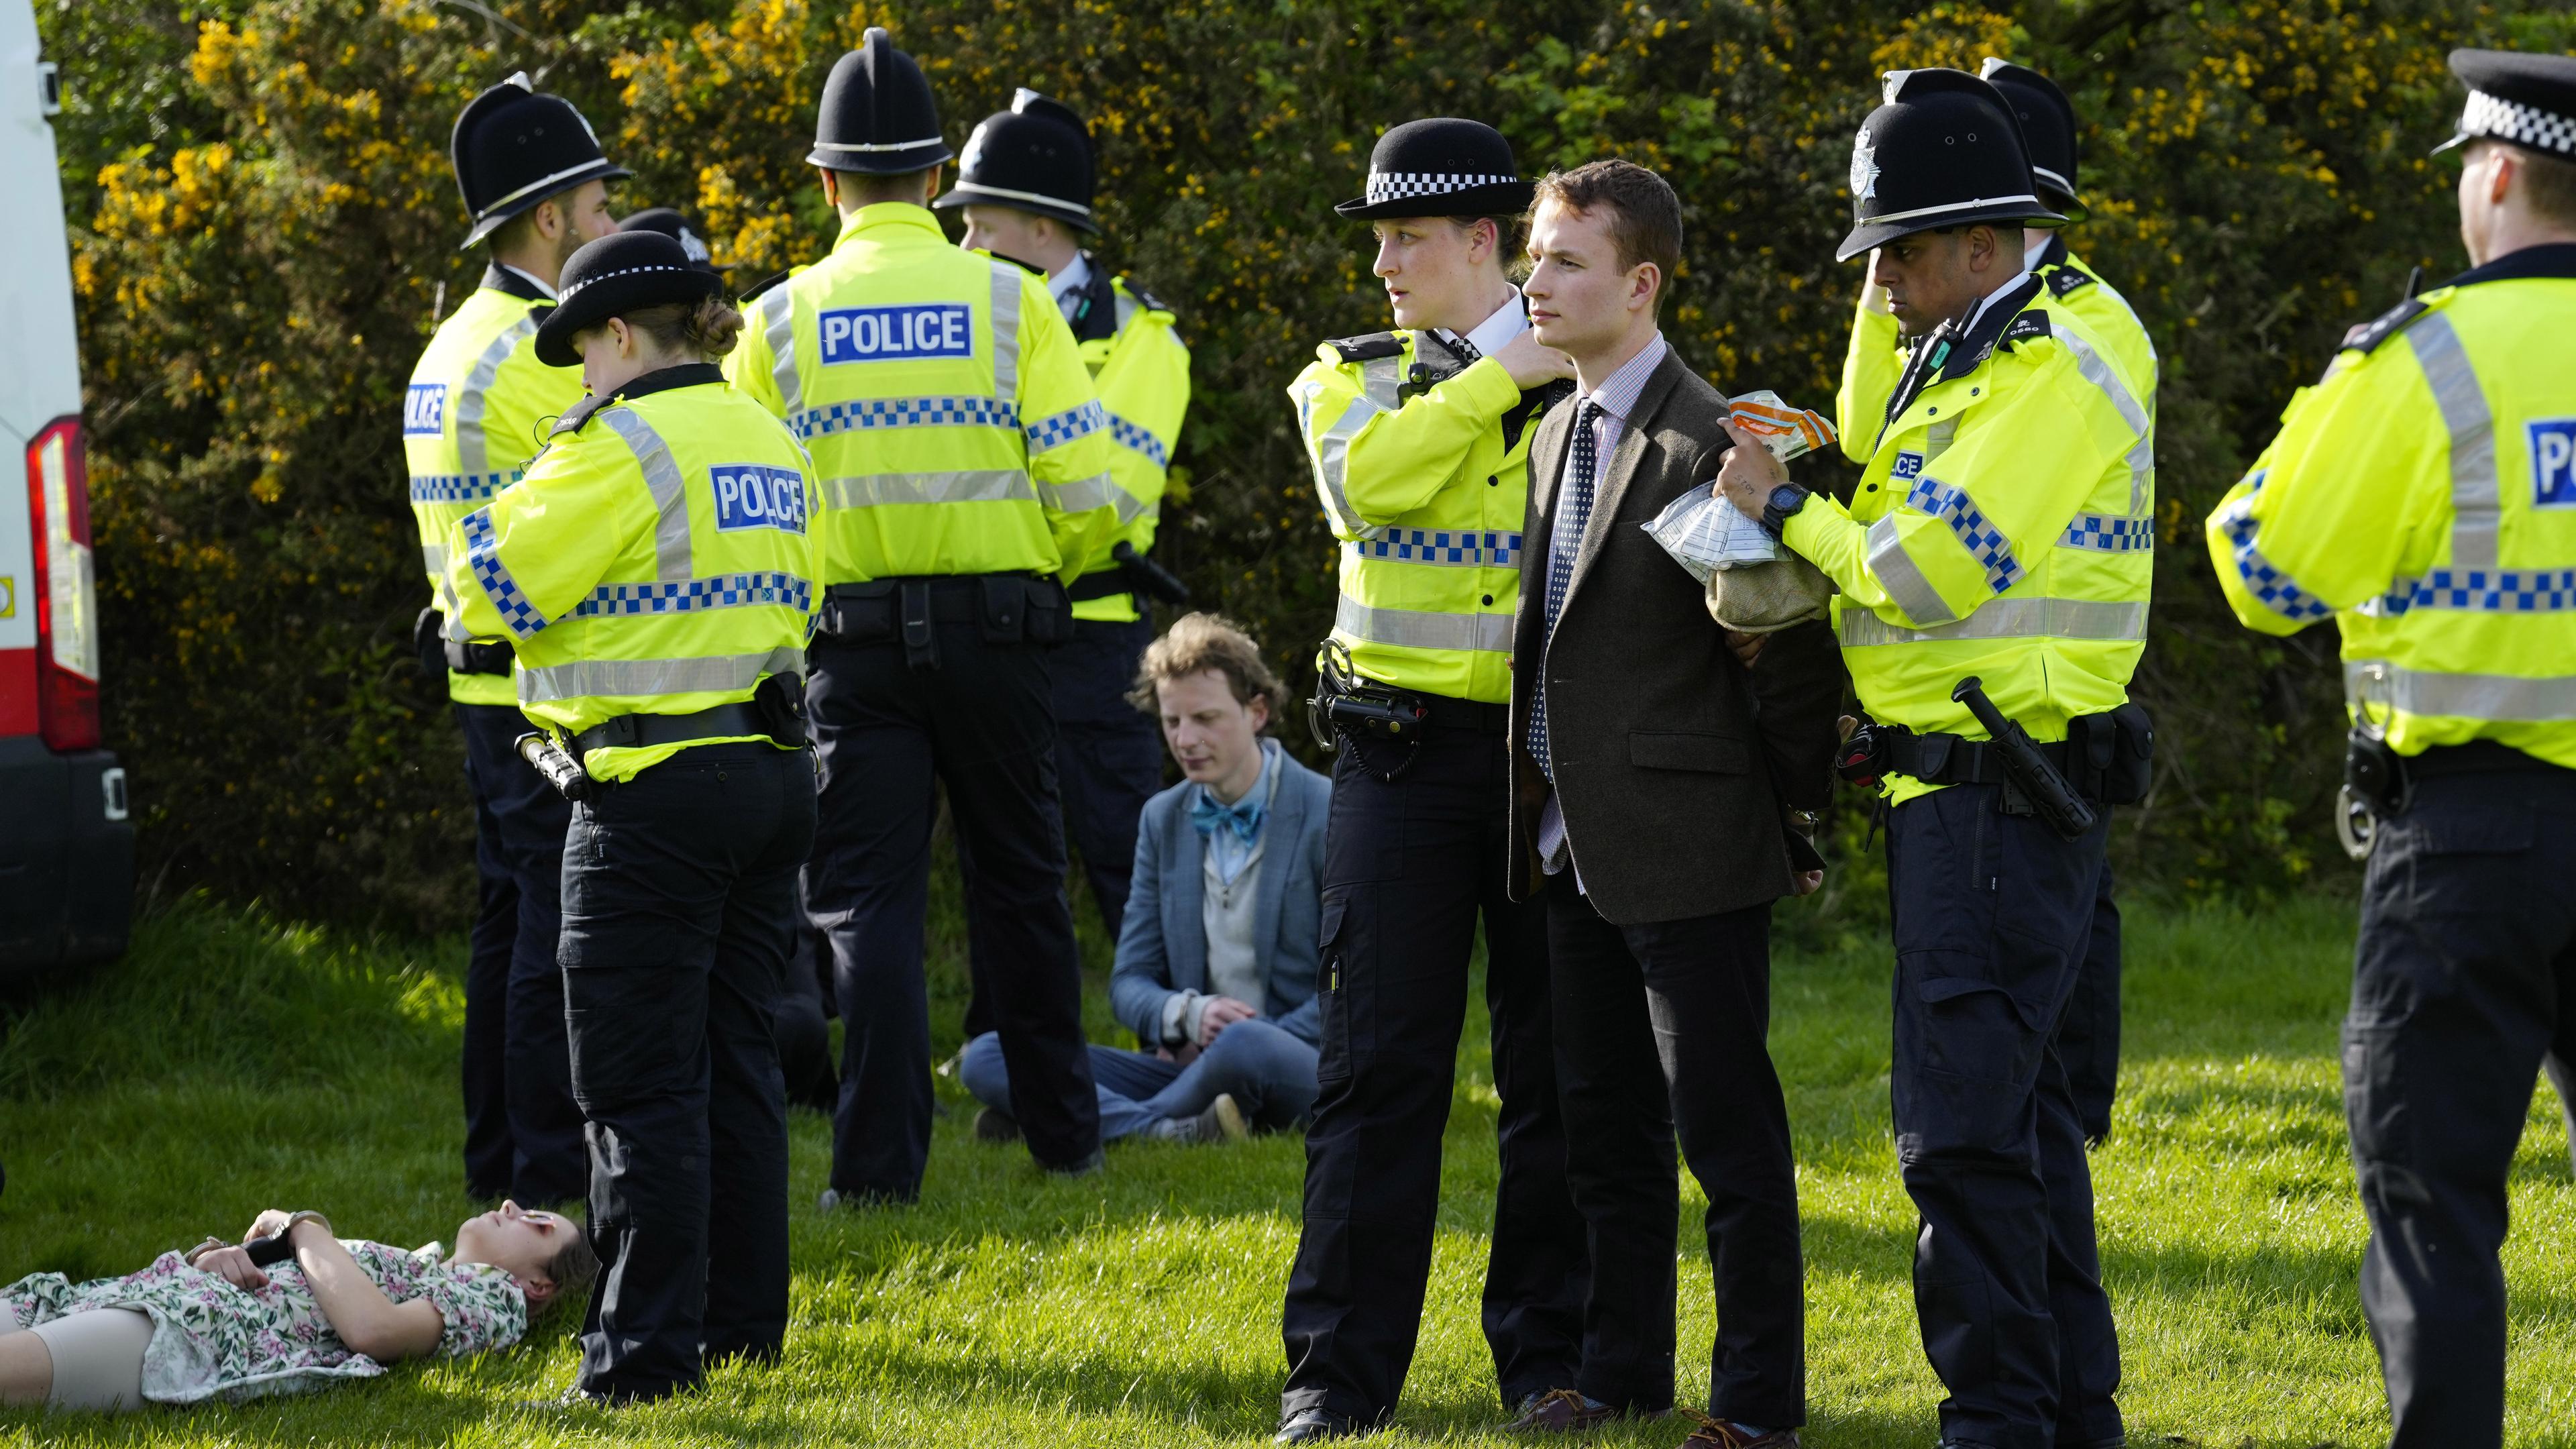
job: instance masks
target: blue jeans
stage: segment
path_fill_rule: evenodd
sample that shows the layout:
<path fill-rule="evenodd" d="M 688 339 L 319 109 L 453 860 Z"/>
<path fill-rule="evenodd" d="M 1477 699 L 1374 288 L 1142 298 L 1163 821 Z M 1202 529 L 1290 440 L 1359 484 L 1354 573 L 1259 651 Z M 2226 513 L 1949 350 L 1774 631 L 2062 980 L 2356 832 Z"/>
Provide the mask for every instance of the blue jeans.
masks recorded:
<path fill-rule="evenodd" d="M 1093 1045 L 1088 1048 L 1098 1097 L 1102 1140 L 1114 1140 L 1143 1132 L 1162 1119 L 1194 1117 L 1221 1094 L 1231 1094 L 1253 1127 L 1281 1131 L 1307 1118 L 1317 1093 L 1317 1049 L 1269 1022 L 1251 1018 L 1227 1026 L 1187 1068 L 1149 1053 Z M 959 1068 L 961 1080 L 979 1102 L 1007 1114 L 1012 1109 L 1009 1082 L 997 1036 L 989 1032 L 969 1042 Z"/>

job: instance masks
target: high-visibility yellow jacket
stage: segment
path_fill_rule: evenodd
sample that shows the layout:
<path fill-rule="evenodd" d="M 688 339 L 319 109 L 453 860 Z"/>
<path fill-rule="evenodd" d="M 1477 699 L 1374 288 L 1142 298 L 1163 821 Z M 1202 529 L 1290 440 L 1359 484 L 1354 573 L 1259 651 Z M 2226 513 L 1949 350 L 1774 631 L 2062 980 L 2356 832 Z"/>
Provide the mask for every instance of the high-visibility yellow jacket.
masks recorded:
<path fill-rule="evenodd" d="M 1438 338 L 1402 330 L 1328 342 L 1289 388 L 1327 519 L 1342 544 L 1340 592 L 1332 638 L 1347 648 L 1360 675 L 1406 690 L 1482 702 L 1506 703 L 1527 491 L 1528 451 L 1541 409 L 1541 392 L 1524 394 L 1500 363 L 1485 357 L 1419 391 L 1407 382 L 1418 360 L 1446 372 L 1458 359 Z"/>
<path fill-rule="evenodd" d="M 463 518 L 451 534 L 443 594 L 452 638 L 507 638 L 517 651 L 516 697 L 527 718 L 568 736 L 625 714 L 684 714 L 747 699 L 769 673 L 800 672 L 820 593 L 824 511 L 799 443 L 763 408 L 726 386 L 716 365 L 694 364 L 649 373 L 595 405 L 586 403 L 567 414 L 523 478 Z M 690 744 L 588 751 L 585 766 L 597 780 L 625 780 Z"/>
<path fill-rule="evenodd" d="M 1069 579 L 1120 525 L 1108 424 L 1071 335 L 1043 283 L 1018 265 L 950 245 L 931 210 L 888 202 L 850 214 L 832 253 L 757 297 L 725 370 L 735 386 L 782 418 L 811 451 L 825 505 L 825 579 L 834 584 L 889 577 L 1035 571 Z"/>
<path fill-rule="evenodd" d="M 2071 256 L 2062 236 L 2053 236 L 2032 270 L 2046 285 L 2038 304 L 2091 340 L 2148 419 L 2151 443 L 2161 361 L 2143 324 L 2122 295 Z M 1837 422 L 1842 450 L 1854 463 L 1867 463 L 1874 452 L 1887 401 L 1893 394 L 1908 356 L 1894 317 L 1877 304 L 1877 286 L 1865 280 L 1861 300 L 1856 310 L 1837 400 Z"/>
<path fill-rule="evenodd" d="M 528 280 L 496 265 L 488 269 L 481 285 L 439 326 L 410 377 L 403 427 L 410 499 L 433 607 L 447 568 L 446 540 L 459 520 L 519 477 L 555 419 L 583 399 L 580 369 L 556 369 L 539 362 L 534 353 L 534 331 L 552 303 Z M 510 705 L 516 700 L 509 676 L 449 673 L 450 698 L 465 704 Z"/>
<path fill-rule="evenodd" d="M 1175 315 L 1158 301 L 1103 271 L 1097 259 L 1086 256 L 1093 273 L 1070 325 L 1106 413 L 1113 448 L 1111 471 L 1119 490 L 1116 504 L 1121 523 L 1116 532 L 1082 563 L 1081 575 L 1097 574 L 1115 567 L 1111 550 L 1123 541 L 1140 554 L 1150 552 L 1157 532 L 1169 466 L 1190 397 L 1190 354 L 1175 332 Z M 1133 594 L 1122 592 L 1074 603 L 1072 613 L 1078 619 L 1125 622 L 1139 618 Z"/>
<path fill-rule="evenodd" d="M 2331 615 L 2341 627 L 2347 701 L 2381 725 L 2402 755 L 2486 738 L 2561 766 L 2576 767 L 2576 349 L 2576 244 L 2529 248 L 2503 256 L 2381 317 L 2339 354 L 2320 383 L 2293 396 L 2278 435 L 2208 520 L 2207 537 L 2230 606 L 2250 628 L 2283 636 Z"/>
<path fill-rule="evenodd" d="M 1950 692 L 1962 678 L 1975 674 L 1998 709 L 2042 742 L 2065 738 L 2068 720 L 2121 705 L 2145 639 L 2152 556 L 2121 523 L 2147 514 L 2147 420 L 2095 347 L 2037 301 L 2046 289 L 2035 277 L 1992 305 L 1944 356 L 1924 359 L 1927 375 L 1885 429 L 1848 506 L 1814 495 L 1786 525 L 1782 539 L 1836 582 L 1835 624 L 1860 701 L 1874 719 L 1982 739 L 1986 733 Z M 1890 800 L 1901 803 L 1929 787 L 1898 777 L 1889 781 Z"/>

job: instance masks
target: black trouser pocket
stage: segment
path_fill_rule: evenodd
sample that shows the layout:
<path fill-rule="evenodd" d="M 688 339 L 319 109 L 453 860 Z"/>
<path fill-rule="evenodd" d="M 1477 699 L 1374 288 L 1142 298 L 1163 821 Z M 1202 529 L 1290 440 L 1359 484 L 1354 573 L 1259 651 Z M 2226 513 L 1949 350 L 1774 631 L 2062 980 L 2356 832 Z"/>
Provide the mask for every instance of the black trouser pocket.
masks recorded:
<path fill-rule="evenodd" d="M 1343 1080 L 1352 1075 L 1348 994 L 1344 977 L 1344 936 L 1347 913 L 1347 893 L 1330 891 L 1323 899 L 1319 936 L 1319 961 L 1316 988 L 1320 1029 L 1318 1080 Z"/>

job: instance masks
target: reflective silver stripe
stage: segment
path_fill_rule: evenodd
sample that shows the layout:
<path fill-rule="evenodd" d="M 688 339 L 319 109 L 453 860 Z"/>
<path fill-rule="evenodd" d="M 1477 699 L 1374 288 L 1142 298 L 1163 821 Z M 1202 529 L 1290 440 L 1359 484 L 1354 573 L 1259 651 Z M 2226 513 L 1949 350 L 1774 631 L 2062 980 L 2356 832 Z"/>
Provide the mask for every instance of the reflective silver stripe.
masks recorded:
<path fill-rule="evenodd" d="M 2492 416 L 2481 384 L 2450 321 L 2440 311 L 2421 315 L 2405 332 L 2430 385 L 2450 436 L 2453 522 L 2451 566 L 2457 569 L 2490 569 L 2497 566 L 2500 492 L 2495 459 Z"/>
<path fill-rule="evenodd" d="M 658 516 L 655 532 L 657 578 L 664 582 L 683 582 L 694 576 L 686 488 L 676 463 L 665 441 L 630 407 L 615 406 L 605 409 L 597 416 L 621 437 L 637 460 L 654 500 Z"/>
<path fill-rule="evenodd" d="M 795 338 L 792 324 L 793 306 L 786 285 L 782 283 L 760 298 L 754 309 L 760 321 L 764 338 L 773 355 L 773 380 L 781 399 L 784 412 L 791 416 L 803 408 L 801 381 L 795 362 Z"/>
<path fill-rule="evenodd" d="M 1897 516 L 1889 513 L 1872 523 L 1867 534 L 1869 546 L 1867 565 L 1895 603 L 1910 617 L 1928 624 L 1938 624 L 1957 619 L 1956 613 L 1938 594 L 1912 558 L 1905 552 L 1897 530 Z"/>
<path fill-rule="evenodd" d="M 1402 403 L 1401 388 L 1403 372 L 1402 358 L 1372 358 L 1361 365 L 1361 380 L 1364 394 L 1382 410 L 1391 412 L 1399 409 Z"/>
<path fill-rule="evenodd" d="M 488 449 L 484 423 L 487 393 L 497 378 L 497 372 L 520 340 L 533 334 L 537 324 L 532 317 L 523 316 L 499 333 L 478 357 L 460 391 L 456 410 L 455 433 L 460 472 L 471 475 L 487 472 Z"/>
<path fill-rule="evenodd" d="M 443 573 L 438 577 L 437 588 L 444 623 L 441 632 L 443 638 L 460 643 L 471 642 L 471 636 L 463 622 L 461 601 L 448 578 Z"/>
<path fill-rule="evenodd" d="M 1509 653 L 1514 620 L 1510 614 L 1461 614 L 1368 607 L 1344 595 L 1339 599 L 1335 621 L 1336 631 L 1369 642 L 1418 649 Z"/>
<path fill-rule="evenodd" d="M 939 471 L 935 472 L 875 474 L 825 479 L 818 486 L 828 509 L 861 508 L 895 504 L 919 504 L 994 501 L 1036 501 L 1037 493 L 1027 473 L 1017 469 Z"/>
<path fill-rule="evenodd" d="M 1104 507 L 1113 507 L 1119 500 L 1130 498 L 1106 472 L 1047 486 L 1052 490 L 1053 507 L 1063 514 L 1078 514 Z M 1128 516 L 1121 514 L 1121 522 Z"/>
<path fill-rule="evenodd" d="M 2358 707 L 2365 702 L 2377 709 L 2392 706 L 2405 713 L 2422 716 L 2443 716 L 2495 722 L 2576 722 L 2576 675 L 2533 677 L 2442 672 L 2401 668 L 2378 660 L 2346 660 L 2345 667 L 2346 698 Z"/>
<path fill-rule="evenodd" d="M 1930 468 L 1953 445 L 1958 422 L 1955 417 L 1931 425 L 1927 432 L 1923 467 Z"/>
<path fill-rule="evenodd" d="M 523 705 L 548 703 L 589 696 L 663 696 L 702 692 L 726 692 L 753 688 L 762 674 L 805 671 L 802 648 L 781 648 L 762 653 L 694 658 L 625 660 L 591 659 L 533 668 L 523 666 L 518 673 L 518 699 Z"/>
<path fill-rule="evenodd" d="M 1382 536 L 1386 528 L 1362 523 L 1346 492 L 1347 456 L 1351 441 L 1381 409 L 1371 400 L 1364 397 L 1352 399 L 1342 415 L 1315 444 L 1314 457 L 1320 497 L 1342 532 L 1365 540 Z M 1320 384 L 1310 385 L 1309 407 L 1320 390 Z"/>
<path fill-rule="evenodd" d="M 2070 328 L 2058 328 L 2055 334 L 2075 357 L 2080 375 L 2108 397 L 2136 437 L 2125 456 L 2131 472 L 2129 517 L 2144 517 L 2153 468 L 2152 422 L 2148 414 L 2110 366 L 2085 338 Z"/>
<path fill-rule="evenodd" d="M 1846 605 L 1837 631 L 1845 648 L 1894 644 L 2023 638 L 2052 638 L 2113 641 L 2144 640 L 2148 608 L 2145 603 L 2031 597 L 2000 599 L 1985 604 L 1966 619 L 1930 629 L 1908 629 L 1889 624 L 1869 612 Z"/>
<path fill-rule="evenodd" d="M 1009 404 L 1015 401 L 1020 340 L 1018 335 L 1023 271 L 1014 263 L 996 261 L 992 264 L 990 313 L 993 333 L 994 396 L 1000 403 Z"/>
<path fill-rule="evenodd" d="M 421 551 L 425 573 L 433 579 L 443 579 L 447 565 L 447 550 L 443 544 L 426 544 L 421 546 Z"/>
<path fill-rule="evenodd" d="M 1149 512 L 1158 513 L 1158 505 L 1139 498 L 1122 488 L 1113 489 L 1112 502 L 1116 510 L 1118 521 L 1122 527 L 1146 516 Z"/>

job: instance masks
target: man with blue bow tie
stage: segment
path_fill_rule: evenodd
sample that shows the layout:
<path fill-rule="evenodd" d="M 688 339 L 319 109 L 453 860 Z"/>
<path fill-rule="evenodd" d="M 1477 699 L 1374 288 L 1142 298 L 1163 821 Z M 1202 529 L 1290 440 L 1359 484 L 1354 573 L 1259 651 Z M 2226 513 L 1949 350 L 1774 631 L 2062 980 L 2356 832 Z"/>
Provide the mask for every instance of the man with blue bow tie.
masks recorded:
<path fill-rule="evenodd" d="M 1214 615 L 1192 613 L 1147 649 L 1132 701 L 1158 715 L 1166 744 L 1186 778 L 1147 802 L 1111 984 L 1112 1008 L 1142 1049 L 1090 1048 L 1104 1141 L 1139 1136 L 1186 1142 L 1220 1142 L 1297 1125 L 1316 1098 L 1320 1024 L 1315 1003 L 1324 832 L 1331 786 L 1263 733 L 1284 702 L 1284 689 L 1252 640 Z M 998 1039 L 988 1034 L 968 1044 L 959 1070 L 964 1083 L 985 1106 L 976 1123 L 979 1138 L 1008 1141 L 1017 1134 Z"/>

